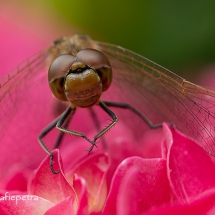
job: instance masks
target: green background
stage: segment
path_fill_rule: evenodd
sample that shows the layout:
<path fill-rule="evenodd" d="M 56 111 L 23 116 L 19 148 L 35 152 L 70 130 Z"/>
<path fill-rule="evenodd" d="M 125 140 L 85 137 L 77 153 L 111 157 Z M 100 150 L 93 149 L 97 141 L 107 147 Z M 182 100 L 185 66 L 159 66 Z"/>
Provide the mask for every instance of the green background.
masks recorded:
<path fill-rule="evenodd" d="M 36 16 L 41 16 L 45 13 L 51 15 L 56 21 L 56 29 L 60 22 L 61 27 L 68 29 L 78 29 L 77 33 L 89 34 L 94 39 L 119 45 L 132 50 L 177 73 L 188 79 L 204 69 L 205 67 L 213 64 L 215 57 L 215 1 L 190 1 L 174 1 L 168 0 L 164 1 L 158 0 L 155 1 L 137 0 L 130 1 L 120 0 L 42 0 L 34 1 L 20 0 L 20 4 L 24 4 L 28 8 L 28 13 L 33 13 L 35 7 L 41 8 L 41 12 L 37 13 Z M 63 36 L 59 29 L 59 37 Z M 28 19 L 28 14 L 25 18 Z"/>

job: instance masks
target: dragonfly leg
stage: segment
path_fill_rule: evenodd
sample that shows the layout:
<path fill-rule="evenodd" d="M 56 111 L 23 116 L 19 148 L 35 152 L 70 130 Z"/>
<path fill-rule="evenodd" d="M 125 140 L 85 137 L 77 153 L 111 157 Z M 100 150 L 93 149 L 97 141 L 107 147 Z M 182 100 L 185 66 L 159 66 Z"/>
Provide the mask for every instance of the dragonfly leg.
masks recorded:
<path fill-rule="evenodd" d="M 57 147 L 58 149 L 63 140 L 63 138 L 65 135 L 64 136 L 65 133 L 61 131 L 60 132 L 60 133 L 55 143 L 54 148 L 56 149 Z M 71 120 L 71 117 L 67 117 L 69 118 L 65 121 L 67 122 L 64 122 L 64 127 L 68 127 L 67 126 Z M 57 122 L 56 123 L 57 125 Z"/>
<path fill-rule="evenodd" d="M 126 103 L 117 102 L 107 101 L 103 101 L 104 104 L 108 106 L 121 108 L 128 109 L 129 109 L 136 114 L 141 118 L 148 124 L 150 128 L 155 129 L 163 126 L 161 125 L 163 124 L 158 124 L 154 125 L 148 118 L 136 109 L 130 105 Z"/>
<path fill-rule="evenodd" d="M 59 172 L 59 171 L 57 172 L 54 170 L 53 165 L 54 156 L 53 154 L 48 148 L 43 140 L 42 140 L 46 135 L 48 133 L 54 128 L 55 128 L 60 118 L 61 119 L 63 115 L 64 117 L 64 113 L 63 113 L 52 122 L 45 128 L 43 130 L 39 135 L 38 138 L 38 140 L 40 144 L 44 150 L 50 157 L 50 166 L 51 170 L 54 174 L 58 174 Z M 64 135 L 63 131 L 62 133 L 61 131 L 56 141 L 54 148 L 58 148 L 60 145 L 63 139 Z M 65 126 L 67 126 L 71 118 L 67 119 L 65 123 L 64 122 Z"/>
<path fill-rule="evenodd" d="M 73 107 L 69 106 L 67 109 L 59 119 L 56 125 L 56 128 L 62 132 L 68 134 L 75 135 L 73 136 L 81 137 L 85 139 L 92 144 L 94 144 L 93 141 L 92 141 L 83 133 L 68 129 L 64 127 L 61 127 L 66 123 L 67 123 L 69 119 L 72 119 L 70 118 L 74 115 L 76 108 L 77 107 Z"/>
<path fill-rule="evenodd" d="M 101 129 L 101 128 L 97 115 L 94 110 L 95 109 L 91 108 L 89 109 L 92 119 L 93 119 L 97 130 L 100 131 Z M 107 145 L 105 139 L 101 137 L 100 139 L 102 140 L 102 144 L 104 149 L 108 148 L 107 147 Z"/>
<path fill-rule="evenodd" d="M 102 130 L 95 136 L 93 142 L 92 140 L 92 145 L 89 150 L 90 153 L 95 145 L 96 147 L 96 140 L 106 133 L 109 129 L 115 125 L 118 119 L 116 115 L 109 109 L 103 101 L 99 101 L 99 104 L 102 109 L 111 117 L 113 121 L 105 128 Z"/>
<path fill-rule="evenodd" d="M 53 174 L 57 174 L 61 171 L 57 171 L 57 173 L 54 169 L 53 164 L 54 156 L 51 152 L 50 159 L 50 168 Z"/>
<path fill-rule="evenodd" d="M 57 118 L 52 122 L 39 134 L 38 139 L 39 142 L 41 146 L 44 150 L 50 157 L 50 166 L 52 173 L 57 174 L 59 173 L 59 171 L 57 172 L 54 170 L 53 165 L 53 161 L 54 157 L 53 153 L 49 150 L 45 143 L 45 142 L 41 139 L 54 128 L 55 128 L 56 125 L 58 120 L 59 120 L 60 117 Z"/>

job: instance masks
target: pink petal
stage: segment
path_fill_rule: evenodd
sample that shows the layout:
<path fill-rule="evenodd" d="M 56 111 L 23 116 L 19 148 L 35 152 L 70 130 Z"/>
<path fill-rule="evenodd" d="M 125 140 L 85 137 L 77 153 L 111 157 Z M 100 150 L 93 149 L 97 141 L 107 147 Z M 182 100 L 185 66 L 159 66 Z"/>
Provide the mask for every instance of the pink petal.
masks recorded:
<path fill-rule="evenodd" d="M 84 178 L 85 182 L 86 180 L 86 184 L 88 195 L 88 200 L 89 210 L 92 211 L 101 211 L 105 202 L 107 194 L 106 173 L 108 169 L 110 164 L 110 160 L 108 156 L 104 154 L 100 153 L 96 154 L 92 154 L 87 157 L 76 165 L 67 176 L 67 178 L 68 178 L 72 179 L 74 174 L 78 175 L 80 177 Z M 74 187 L 77 193 L 80 188 L 76 189 L 76 184 L 74 181 Z"/>
<path fill-rule="evenodd" d="M 167 167 L 168 177 L 170 181 L 170 184 L 177 200 L 185 203 L 190 202 L 192 198 L 194 198 L 203 192 L 211 188 L 215 187 L 215 166 L 213 162 L 207 153 L 198 146 L 195 142 L 191 140 L 181 133 L 170 126 L 164 125 L 164 131 L 167 135 L 166 143 L 168 147 L 167 162 Z M 172 137 L 170 139 L 170 133 Z"/>
<path fill-rule="evenodd" d="M 164 137 L 164 135 L 162 129 L 157 129 L 145 131 L 141 138 L 142 139 L 137 141 L 133 135 L 132 132 L 127 128 L 125 124 L 124 124 L 119 121 L 115 127 L 110 130 L 112 131 L 108 133 L 108 152 L 111 157 L 111 161 L 112 161 L 110 168 L 107 174 L 107 179 L 108 187 L 110 186 L 111 180 L 118 165 L 125 159 L 132 156 L 137 156 L 150 158 L 157 157 L 161 157 L 161 144 Z"/>
<path fill-rule="evenodd" d="M 74 204 L 74 199 L 71 195 L 70 197 L 68 197 L 48 210 L 44 215 L 75 215 L 73 204 Z"/>
<path fill-rule="evenodd" d="M 163 130 L 162 128 L 158 128 L 156 129 L 152 129 L 145 131 L 143 137 L 139 144 L 138 150 L 141 154 L 142 157 L 147 158 L 158 158 L 162 157 L 161 154 L 161 146 L 164 136 Z"/>
<path fill-rule="evenodd" d="M 170 215 L 175 214 L 173 215 L 190 214 L 201 214 L 201 215 L 205 214 L 210 215 L 214 215 L 215 213 L 215 203 L 214 205 L 215 199 L 215 189 L 211 190 L 209 190 L 209 191 L 199 196 L 199 197 L 197 200 L 190 204 L 182 205 L 178 205 L 170 206 L 170 205 L 163 208 L 160 208 L 158 209 L 147 213 L 146 215 Z"/>
<path fill-rule="evenodd" d="M 27 183 L 29 176 L 31 172 L 29 169 L 21 170 L 23 171 L 18 171 L 18 169 L 14 168 L 12 168 L 10 169 L 11 175 L 8 174 L 8 177 L 1 180 L 1 186 L 0 184 L 1 189 L 10 190 L 10 191 L 15 190 L 22 192 L 26 192 L 27 190 Z"/>
<path fill-rule="evenodd" d="M 81 177 L 79 177 L 76 175 L 75 174 L 74 181 L 74 186 L 76 191 L 78 195 L 79 203 L 77 214 L 78 215 L 86 215 L 90 214 L 88 212 L 88 202 L 87 195 L 86 184 L 85 180 Z"/>
<path fill-rule="evenodd" d="M 98 153 L 103 151 L 102 148 L 103 147 L 99 145 L 97 149 L 96 146 L 90 154 L 87 151 L 91 145 L 90 144 L 89 142 L 82 138 L 76 138 L 78 139 L 74 142 L 73 142 L 69 139 L 68 138 L 69 142 L 68 144 L 63 146 L 60 150 L 63 158 L 64 164 L 65 173 L 66 172 L 72 171 L 70 170 L 74 168 L 75 164 L 76 166 L 80 161 L 82 164 L 83 160 L 86 160 Z"/>
<path fill-rule="evenodd" d="M 54 159 L 54 167 L 55 171 L 61 171 L 57 174 L 53 174 L 51 171 L 50 166 L 50 158 L 49 156 L 43 161 L 38 169 L 35 174 L 34 177 L 31 182 L 30 187 L 30 192 L 31 194 L 39 196 L 49 200 L 54 203 L 57 203 L 70 196 L 73 196 L 75 200 L 77 199 L 76 194 L 72 186 L 70 185 L 65 176 L 62 169 L 62 164 L 58 149 L 57 151 L 53 151 Z"/>
<path fill-rule="evenodd" d="M 131 131 L 122 123 L 119 121 L 116 126 L 114 126 L 108 134 L 108 143 L 107 141 L 109 155 L 111 158 L 111 164 L 107 174 L 107 179 L 108 187 L 110 187 L 111 181 L 116 169 L 121 162 L 128 157 L 135 156 L 142 156 L 142 154 L 139 148 L 137 147 L 139 143 L 140 142 L 136 143 Z"/>
<path fill-rule="evenodd" d="M 121 163 L 117 169 L 113 178 L 110 190 L 104 210 L 104 214 L 139 214 L 152 208 L 170 201 L 171 199 L 171 193 L 169 188 L 168 181 L 166 175 L 166 159 L 145 159 L 138 157 L 131 157 L 126 159 Z"/>
<path fill-rule="evenodd" d="M 10 214 L 17 215 L 25 215 L 23 214 L 39 215 L 44 214 L 44 212 L 54 205 L 49 201 L 39 197 L 35 196 L 21 195 L 17 196 L 13 196 L 8 193 L 4 195 L 6 196 L 0 197 L 0 214 L 3 215 L 12 215 Z M 4 199 L 7 195 L 6 200 L 1 199 L 4 197 Z M 10 200 L 9 198 L 10 196 Z"/>

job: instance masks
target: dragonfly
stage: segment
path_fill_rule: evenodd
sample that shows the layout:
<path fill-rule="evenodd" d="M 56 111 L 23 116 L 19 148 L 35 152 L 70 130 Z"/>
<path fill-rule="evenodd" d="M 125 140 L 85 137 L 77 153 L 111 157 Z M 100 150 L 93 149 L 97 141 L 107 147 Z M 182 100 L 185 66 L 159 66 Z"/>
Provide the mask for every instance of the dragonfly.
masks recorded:
<path fill-rule="evenodd" d="M 50 163 L 51 171 L 55 174 L 57 174 L 53 167 L 53 163 L 54 157 L 52 152 L 48 148 L 42 138 L 55 127 L 61 131 L 54 148 L 58 148 L 61 142 L 64 133 L 76 136 L 81 137 L 88 141 L 91 145 L 88 151 L 90 153 L 96 145 L 96 141 L 114 126 L 118 120 L 117 116 L 109 107 L 115 107 L 129 109 L 139 116 L 141 118 L 152 128 L 156 128 L 161 126 L 161 124 L 155 125 L 144 115 L 132 106 L 127 103 L 108 101 L 101 100 L 100 98 L 103 92 L 107 91 L 111 84 L 112 80 L 112 67 L 107 57 L 102 52 L 98 51 L 99 47 L 95 48 L 95 46 L 89 37 L 85 36 L 75 35 L 72 39 L 64 37 L 55 41 L 53 47 L 51 47 L 49 51 L 52 58 L 58 55 L 51 64 L 48 71 L 48 79 L 50 88 L 54 96 L 61 101 L 68 101 L 70 104 L 66 111 L 44 129 L 40 134 L 38 138 L 40 144 L 45 151 L 50 157 Z M 112 121 L 108 126 L 101 130 L 94 137 L 92 141 L 84 133 L 66 128 L 68 126 L 63 126 L 65 122 L 68 124 L 75 113 L 77 107 L 80 108 L 90 108 L 97 104 L 111 117 Z M 66 54 L 58 54 L 64 52 L 65 53 L 65 45 L 66 43 L 68 48 Z M 100 127 L 98 122 L 96 119 L 97 127 Z M 92 114 L 96 117 L 95 113 Z"/>
<path fill-rule="evenodd" d="M 26 147 L 27 143 L 24 141 L 28 136 L 28 142 L 32 142 L 36 140 L 38 133 L 40 141 L 60 119 L 54 120 L 51 126 L 41 132 L 41 128 L 46 126 L 53 118 L 50 114 L 50 105 L 52 101 L 51 93 L 48 89 L 47 76 L 47 71 L 52 62 L 59 56 L 69 54 L 77 55 L 81 51 L 89 48 L 101 52 L 107 59 L 110 65 L 106 62 L 111 69 L 113 74 L 112 81 L 108 90 L 102 93 L 97 104 L 101 106 L 111 117 L 113 121 L 109 126 L 107 130 L 112 127 L 120 116 L 117 116 L 110 110 L 111 106 L 130 109 L 138 115 L 152 128 L 158 126 L 163 122 L 171 122 L 182 132 L 191 138 L 203 149 L 210 155 L 215 156 L 214 122 L 215 116 L 215 91 L 195 84 L 190 82 L 148 59 L 138 54 L 119 46 L 93 40 L 86 36 L 75 35 L 71 37 L 63 37 L 57 40 L 49 47 L 26 60 L 3 78 L 0 82 L 1 89 L 0 94 L 1 110 L 0 114 L 1 124 L 1 131 L 0 138 L 1 142 L 7 143 L 12 145 L 14 136 L 17 143 L 18 148 Z M 94 147 L 98 136 L 99 139 L 103 134 L 103 130 L 93 141 L 86 138 Z M 40 142 L 45 151 L 53 158 L 50 150 L 46 148 L 45 144 Z M 31 153 L 28 158 L 30 160 L 39 159 L 38 156 Z M 20 157 L 14 154 L 13 158 L 13 162 L 19 161 Z M 11 111 L 15 105 L 16 111 Z M 86 65 L 91 69 L 93 65 Z M 53 173 L 57 172 L 51 167 Z M 0 151 L 4 154 L 4 149 Z M 104 101 L 112 101 L 109 103 Z"/>

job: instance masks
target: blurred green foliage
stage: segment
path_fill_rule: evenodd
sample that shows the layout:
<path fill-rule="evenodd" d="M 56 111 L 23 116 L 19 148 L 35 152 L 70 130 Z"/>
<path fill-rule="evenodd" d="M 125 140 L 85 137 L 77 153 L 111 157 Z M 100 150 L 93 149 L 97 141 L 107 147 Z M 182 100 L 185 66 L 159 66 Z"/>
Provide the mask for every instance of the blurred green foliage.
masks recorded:
<path fill-rule="evenodd" d="M 190 67 L 197 68 L 208 64 L 214 61 L 215 57 L 215 1 L 173 1 L 169 0 L 163 1 L 159 0 L 155 1 L 137 0 L 130 1 L 118 0 L 93 0 L 89 1 L 85 0 L 48 0 L 43 2 L 55 15 L 64 20 L 65 26 L 75 25 L 82 29 L 84 34 L 89 34 L 93 39 L 113 43 L 130 49 L 176 72 Z"/>

